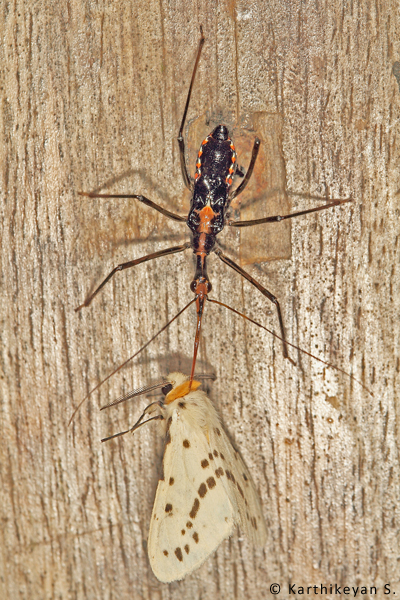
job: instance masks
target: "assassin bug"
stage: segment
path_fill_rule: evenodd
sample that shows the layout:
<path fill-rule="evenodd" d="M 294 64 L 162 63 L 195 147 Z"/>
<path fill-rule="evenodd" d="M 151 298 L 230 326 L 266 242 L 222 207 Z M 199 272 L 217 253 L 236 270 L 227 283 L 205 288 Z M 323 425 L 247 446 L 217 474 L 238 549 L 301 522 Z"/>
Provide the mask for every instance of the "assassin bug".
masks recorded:
<path fill-rule="evenodd" d="M 90 198 L 133 198 L 173 220 L 186 223 L 190 230 L 191 242 L 165 249 L 116 266 L 91 295 L 76 310 L 89 306 L 95 296 L 117 272 L 162 256 L 178 253 L 191 248 L 196 257 L 196 270 L 190 287 L 195 296 L 156 336 L 194 302 L 196 303 L 197 322 L 190 379 L 192 383 L 194 374 L 199 343 L 202 319 L 206 299 L 221 305 L 217 300 L 211 300 L 208 295 L 212 288 L 207 272 L 207 257 L 212 252 L 216 254 L 220 260 L 237 272 L 254 286 L 275 305 L 279 321 L 281 335 L 277 337 L 282 340 L 284 357 L 290 360 L 287 346 L 291 344 L 286 340 L 280 304 L 276 297 L 217 247 L 216 237 L 226 225 L 233 227 L 245 227 L 280 221 L 330 208 L 351 201 L 351 199 L 335 200 L 322 206 L 290 214 L 273 216 L 247 221 L 234 221 L 229 218 L 229 208 L 232 200 L 244 191 L 252 175 L 261 142 L 255 137 L 250 163 L 245 175 L 237 165 L 237 155 L 227 127 L 221 123 L 202 142 L 198 155 L 194 180 L 187 169 L 183 132 L 197 69 L 205 39 L 202 28 L 200 27 L 201 36 L 178 137 L 182 177 L 185 185 L 192 193 L 189 214 L 185 217 L 171 212 L 141 195 L 135 194 L 124 195 L 115 194 L 79 193 Z M 236 176 L 244 178 L 239 186 L 233 189 L 233 184 Z M 240 315 L 228 306 L 223 305 Z"/>

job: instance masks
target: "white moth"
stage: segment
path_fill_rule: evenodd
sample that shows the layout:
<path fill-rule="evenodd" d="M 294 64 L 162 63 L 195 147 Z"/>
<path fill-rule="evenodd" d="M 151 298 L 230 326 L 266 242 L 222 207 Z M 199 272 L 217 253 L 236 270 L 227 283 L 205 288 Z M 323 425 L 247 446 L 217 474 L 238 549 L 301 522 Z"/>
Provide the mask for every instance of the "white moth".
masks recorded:
<path fill-rule="evenodd" d="M 254 544 L 264 546 L 266 539 L 266 527 L 259 498 L 249 472 L 240 455 L 232 446 L 213 406 L 206 394 L 198 388 L 201 384 L 193 380 L 190 392 L 188 376 L 178 373 L 171 373 L 164 381 L 166 395 L 163 402 L 152 403 L 145 411 L 135 428 L 144 416 L 155 413 L 166 439 L 163 461 L 163 475 L 157 487 L 151 519 L 148 541 L 148 555 L 153 572 L 160 581 L 166 583 L 181 579 L 199 567 L 217 548 L 221 542 L 232 534 L 236 526 L 240 527 Z"/>

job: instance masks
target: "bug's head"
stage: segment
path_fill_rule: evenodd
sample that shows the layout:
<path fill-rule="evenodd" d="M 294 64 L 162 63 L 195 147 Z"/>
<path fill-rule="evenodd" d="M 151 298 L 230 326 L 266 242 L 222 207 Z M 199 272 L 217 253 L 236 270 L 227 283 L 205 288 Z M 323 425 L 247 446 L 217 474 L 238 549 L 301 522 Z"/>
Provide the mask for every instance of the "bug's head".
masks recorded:
<path fill-rule="evenodd" d="M 224 141 L 228 140 L 229 136 L 229 132 L 226 126 L 222 125 L 218 125 L 213 131 L 211 135 L 213 138 L 219 141 Z"/>

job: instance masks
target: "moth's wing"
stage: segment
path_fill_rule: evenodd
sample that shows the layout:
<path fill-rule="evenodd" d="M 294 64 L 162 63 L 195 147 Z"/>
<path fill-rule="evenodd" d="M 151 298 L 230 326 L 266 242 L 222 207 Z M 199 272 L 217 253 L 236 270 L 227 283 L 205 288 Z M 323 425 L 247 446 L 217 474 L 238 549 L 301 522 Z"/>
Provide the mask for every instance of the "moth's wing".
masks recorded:
<path fill-rule="evenodd" d="M 217 468 L 216 473 L 221 473 L 220 480 L 237 512 L 236 520 L 247 537 L 256 545 L 261 546 L 265 545 L 267 534 L 265 521 L 259 496 L 251 476 L 240 454 L 232 445 L 220 422 L 217 427 L 213 427 L 209 436 L 214 455 L 214 464 Z"/>
<path fill-rule="evenodd" d="M 237 512 L 226 489 L 212 471 L 205 466 L 209 464 L 210 446 L 206 436 L 200 426 L 189 424 L 181 412 L 174 411 L 169 431 L 170 440 L 166 446 L 163 459 L 164 477 L 158 483 L 150 526 L 148 542 L 148 551 L 150 563 L 154 573 L 159 580 L 165 583 L 181 579 L 201 565 L 223 540 L 231 535 L 237 522 Z"/>

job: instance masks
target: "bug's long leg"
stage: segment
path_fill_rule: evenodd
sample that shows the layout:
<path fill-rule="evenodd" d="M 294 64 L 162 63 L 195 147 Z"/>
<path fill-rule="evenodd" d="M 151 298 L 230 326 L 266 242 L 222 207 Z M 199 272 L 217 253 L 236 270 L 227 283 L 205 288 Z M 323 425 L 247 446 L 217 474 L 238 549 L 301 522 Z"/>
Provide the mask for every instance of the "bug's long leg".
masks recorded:
<path fill-rule="evenodd" d="M 182 134 L 186 118 L 192 90 L 193 85 L 202 49 L 205 40 L 203 32 L 202 26 L 200 26 L 200 30 L 201 36 L 197 55 L 196 60 L 193 71 L 183 116 L 177 140 L 179 145 L 182 176 L 184 181 L 185 186 L 189 189 L 192 189 L 192 181 L 188 171 L 186 163 L 184 138 Z"/>
<path fill-rule="evenodd" d="M 249 181 L 253 172 L 254 167 L 259 150 L 260 145 L 260 141 L 257 137 L 254 142 L 251 159 L 249 167 L 243 180 L 239 186 L 231 193 L 229 197 L 229 201 L 230 201 L 237 197 L 241 193 L 243 192 Z"/>
<path fill-rule="evenodd" d="M 333 364 L 323 360 L 319 358 L 305 350 L 291 343 L 279 336 L 275 333 L 246 315 L 227 305 L 217 300 L 207 297 L 207 300 L 210 302 L 226 308 L 239 316 L 263 329 L 276 338 L 295 349 L 319 362 L 344 374 L 356 382 L 362 387 L 373 397 L 373 393 L 360 381 L 357 379 L 350 373 Z"/>
<path fill-rule="evenodd" d="M 281 311 L 279 302 L 277 298 L 245 271 L 238 265 L 217 249 L 215 253 L 222 261 L 233 269 L 246 279 L 253 285 L 265 296 L 274 304 L 277 310 L 281 333 L 281 337 L 283 342 L 283 353 L 284 357 L 289 359 L 293 364 L 293 360 L 289 356 L 286 341 L 285 333 Z"/>
<path fill-rule="evenodd" d="M 310 209 L 289 214 L 280 216 L 280 215 L 246 221 L 236 221 L 236 222 L 232 220 L 227 223 L 229 226 L 236 227 L 244 227 L 262 224 L 272 222 L 279 222 L 283 220 L 316 212 L 354 201 L 351 199 L 345 199 L 343 200 L 335 200 L 325 205 L 320 206 Z"/>
<path fill-rule="evenodd" d="M 105 285 L 115 274 L 116 272 L 133 267 L 139 264 L 159 257 L 181 252 L 191 247 L 190 241 L 180 246 L 177 246 L 165 249 L 142 257 L 119 265 L 112 270 L 109 274 L 98 287 L 84 302 L 74 310 L 78 311 L 84 307 L 89 306 L 92 300 Z"/>
<path fill-rule="evenodd" d="M 132 194 L 127 195 L 117 194 L 105 194 L 91 193 L 79 192 L 78 195 L 93 198 L 107 198 L 130 199 L 136 199 L 140 202 L 156 210 L 165 216 L 173 220 L 182 222 L 186 222 L 186 217 L 178 215 L 169 211 L 150 200 L 142 195 Z"/>

